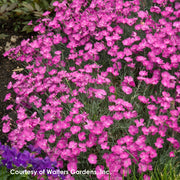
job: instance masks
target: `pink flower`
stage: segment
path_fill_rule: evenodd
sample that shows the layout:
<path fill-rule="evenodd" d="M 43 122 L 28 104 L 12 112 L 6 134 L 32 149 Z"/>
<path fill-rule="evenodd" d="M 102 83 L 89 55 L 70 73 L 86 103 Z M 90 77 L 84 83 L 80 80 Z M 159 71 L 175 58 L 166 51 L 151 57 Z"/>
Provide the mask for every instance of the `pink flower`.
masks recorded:
<path fill-rule="evenodd" d="M 56 135 L 53 135 L 51 134 L 48 139 L 48 140 L 50 143 L 54 143 L 56 139 Z"/>
<path fill-rule="evenodd" d="M 6 94 L 6 95 L 4 99 L 4 101 L 10 100 L 11 96 L 11 93 L 10 93 Z"/>
<path fill-rule="evenodd" d="M 86 139 L 85 134 L 85 132 L 82 132 L 78 134 L 78 137 L 80 141 L 82 141 Z"/>
<path fill-rule="evenodd" d="M 112 147 L 111 150 L 112 152 L 118 154 L 118 155 L 124 152 L 124 150 L 121 146 L 117 145 L 116 145 Z"/>
<path fill-rule="evenodd" d="M 98 179 L 100 179 L 105 175 L 102 173 L 104 169 L 104 166 L 100 165 L 97 165 L 99 166 L 96 166 L 95 171 L 96 169 L 96 175 Z"/>
<path fill-rule="evenodd" d="M 147 109 L 152 110 L 156 110 L 158 108 L 154 105 L 149 105 L 148 104 Z"/>
<path fill-rule="evenodd" d="M 77 143 L 74 141 L 70 141 L 68 147 L 68 148 L 72 148 L 73 149 L 77 148 Z"/>
<path fill-rule="evenodd" d="M 142 20 L 143 19 L 148 17 L 148 12 L 140 11 L 138 13 L 138 18 L 139 16 Z"/>
<path fill-rule="evenodd" d="M 179 144 L 178 140 L 174 139 L 176 138 L 171 137 L 166 139 L 168 140 L 168 141 L 172 143 L 174 148 L 178 149 L 180 146 L 180 142 Z"/>
<path fill-rule="evenodd" d="M 33 130 L 27 128 L 27 129 L 24 130 L 23 134 L 25 135 L 25 139 L 28 141 L 30 141 L 34 139 L 35 137 L 35 133 L 31 131 Z"/>
<path fill-rule="evenodd" d="M 163 147 L 162 143 L 163 145 L 164 141 L 163 139 L 159 137 L 158 139 L 157 137 L 156 143 L 154 143 L 157 148 L 162 148 Z"/>
<path fill-rule="evenodd" d="M 101 122 L 96 121 L 95 124 L 94 128 L 90 131 L 93 132 L 95 134 L 100 135 L 103 131 L 104 128 Z"/>
<path fill-rule="evenodd" d="M 169 154 L 170 157 L 175 157 L 175 155 L 173 151 L 172 150 Z"/>
<path fill-rule="evenodd" d="M 151 177 L 145 174 L 143 177 L 144 180 L 150 180 L 151 178 Z"/>
<path fill-rule="evenodd" d="M 171 137 L 166 139 L 173 144 L 177 141 L 175 138 Z"/>
<path fill-rule="evenodd" d="M 140 71 L 139 74 L 141 76 L 147 76 L 148 74 L 148 72 L 146 71 Z"/>
<path fill-rule="evenodd" d="M 123 40 L 122 42 L 124 46 L 129 46 L 133 43 L 133 39 L 129 37 L 129 38 Z"/>
<path fill-rule="evenodd" d="M 76 115 L 74 119 L 73 120 L 74 123 L 78 124 L 82 122 L 82 116 L 80 115 Z"/>
<path fill-rule="evenodd" d="M 123 51 L 119 51 L 117 54 L 117 57 L 121 59 L 123 59 L 123 58 L 125 55 Z"/>
<path fill-rule="evenodd" d="M 132 55 L 132 51 L 128 48 L 124 48 L 124 52 L 126 56 L 131 56 Z"/>
<path fill-rule="evenodd" d="M 9 82 L 8 87 L 7 85 L 7 89 L 11 89 L 12 87 L 12 82 Z"/>
<path fill-rule="evenodd" d="M 58 0 L 57 2 L 56 0 L 54 3 L 53 1 L 53 6 L 58 6 L 59 4 Z"/>
<path fill-rule="evenodd" d="M 123 159 L 127 159 L 129 156 L 130 155 L 126 152 L 124 152 L 120 154 L 120 158 Z"/>
<path fill-rule="evenodd" d="M 86 123 L 88 124 L 84 125 L 84 127 L 86 130 L 89 129 L 90 129 L 90 130 L 94 128 L 94 124 L 95 124 L 92 120 L 88 120 Z"/>
<path fill-rule="evenodd" d="M 6 109 L 9 110 L 9 109 L 13 109 L 13 105 L 11 104 L 9 105 L 8 105 Z"/>
<path fill-rule="evenodd" d="M 64 137 L 69 138 L 70 138 L 72 134 L 70 132 L 66 132 L 64 135 Z"/>
<path fill-rule="evenodd" d="M 151 12 L 154 12 L 158 14 L 162 11 L 161 10 L 158 6 L 152 6 L 150 9 Z"/>
<path fill-rule="evenodd" d="M 135 135 L 138 133 L 138 127 L 134 126 L 135 125 L 131 125 L 128 130 L 129 133 L 134 136 Z"/>
<path fill-rule="evenodd" d="M 105 48 L 104 44 L 97 42 L 94 44 L 94 50 L 95 48 L 97 52 L 99 52 L 103 50 L 104 48 L 105 50 Z"/>
<path fill-rule="evenodd" d="M 88 43 L 86 44 L 84 49 L 87 51 L 87 50 L 92 49 L 92 43 Z"/>
<path fill-rule="evenodd" d="M 124 93 L 128 94 L 128 95 L 132 93 L 132 88 L 131 88 L 127 86 L 122 86 L 122 89 Z"/>
<path fill-rule="evenodd" d="M 47 11 L 43 13 L 43 16 L 46 16 L 50 14 L 52 12 L 49 11 Z"/>
<path fill-rule="evenodd" d="M 58 133 L 62 130 L 62 125 L 61 121 L 58 121 L 55 125 L 54 123 L 53 130 Z"/>
<path fill-rule="evenodd" d="M 158 131 L 158 128 L 154 126 L 150 126 L 149 129 L 149 131 L 153 134 L 151 135 L 155 135 Z"/>
<path fill-rule="evenodd" d="M 62 40 L 62 36 L 61 38 L 60 34 L 56 34 L 58 35 L 54 35 L 53 40 L 54 45 L 55 44 L 59 44 Z M 61 53 L 61 51 L 56 52 L 55 50 L 55 53 L 56 55 L 60 55 Z"/>
<path fill-rule="evenodd" d="M 145 61 L 146 59 L 147 61 L 146 57 L 142 56 L 137 56 L 136 59 L 136 61 L 141 62 Z"/>
<path fill-rule="evenodd" d="M 148 153 L 144 152 L 141 152 L 140 156 L 141 160 L 139 160 L 143 163 L 147 163 L 151 162 L 151 158 L 150 160 Z"/>
<path fill-rule="evenodd" d="M 132 62 L 134 60 L 130 57 L 125 57 L 124 60 L 129 63 L 130 62 Z"/>
<path fill-rule="evenodd" d="M 132 111 L 127 111 L 123 113 L 124 117 L 127 119 L 129 119 L 137 117 L 137 112 L 135 111 L 130 112 Z"/>
<path fill-rule="evenodd" d="M 149 99 L 144 96 L 138 96 L 138 100 L 142 102 L 142 103 L 146 103 L 145 104 L 149 102 Z"/>
<path fill-rule="evenodd" d="M 72 172 L 76 172 L 77 170 L 77 163 L 75 162 L 69 162 L 67 165 L 67 167 L 68 171 Z"/>
<path fill-rule="evenodd" d="M 180 9 L 180 2 L 176 2 L 175 5 L 175 9 Z"/>
<path fill-rule="evenodd" d="M 123 161 L 123 166 L 126 168 L 128 168 L 132 163 L 130 158 L 128 158 Z"/>
<path fill-rule="evenodd" d="M 70 131 L 73 133 L 71 134 L 75 134 L 78 133 L 81 129 L 81 127 L 77 126 L 72 126 L 70 129 Z"/>
<path fill-rule="evenodd" d="M 154 158 L 157 157 L 157 153 L 156 150 L 152 149 L 150 152 L 150 158 Z"/>
<path fill-rule="evenodd" d="M 137 127 L 144 126 L 144 122 L 143 124 L 144 120 L 145 119 L 140 119 L 139 122 L 137 118 L 136 120 L 133 121 L 135 122 Z"/>
<path fill-rule="evenodd" d="M 142 172 L 146 172 L 147 170 L 147 164 L 141 163 L 138 164 L 139 169 L 138 169 L 140 173 Z"/>
<path fill-rule="evenodd" d="M 90 154 L 88 158 L 89 163 L 92 164 L 96 164 L 97 162 L 97 156 L 94 154 Z"/>
<path fill-rule="evenodd" d="M 37 143 L 40 148 L 45 151 L 46 151 L 47 147 L 47 139 L 42 139 L 37 142 Z"/>
<path fill-rule="evenodd" d="M 124 115 L 123 117 L 123 113 L 119 112 L 117 112 L 111 117 L 114 119 L 119 121 L 119 120 L 123 119 Z"/>
<path fill-rule="evenodd" d="M 131 64 L 127 64 L 127 66 L 133 69 L 135 68 L 135 63 L 129 63 Z"/>
<path fill-rule="evenodd" d="M 104 149 L 110 149 L 110 147 L 109 147 L 107 142 L 105 142 L 101 144 L 101 148 Z"/>
<path fill-rule="evenodd" d="M 52 129 L 53 129 L 53 124 L 51 123 L 46 123 L 44 129 L 46 130 L 44 131 L 48 131 Z"/>
<path fill-rule="evenodd" d="M 8 123 L 3 123 L 2 132 L 4 133 L 8 133 L 9 132 L 11 128 L 10 127 L 10 121 L 6 122 Z"/>
<path fill-rule="evenodd" d="M 135 87 L 135 83 L 133 77 L 131 76 L 125 76 L 124 78 L 124 82 L 123 80 L 122 85 L 128 85 L 134 87 Z"/>
<path fill-rule="evenodd" d="M 142 135 L 138 137 L 135 143 L 139 146 L 145 146 L 146 136 Z M 144 148 L 143 147 L 143 149 L 144 149 Z"/>
<path fill-rule="evenodd" d="M 115 87 L 114 86 L 111 86 L 110 85 L 109 90 L 111 93 L 115 93 Z"/>
<path fill-rule="evenodd" d="M 144 135 L 148 135 L 150 132 L 149 128 L 145 127 L 141 127 L 143 128 L 141 129 Z"/>
<path fill-rule="evenodd" d="M 67 141 L 64 139 L 62 139 L 60 140 L 59 141 L 57 144 L 57 146 L 59 149 L 63 149 L 67 147 Z"/>
<path fill-rule="evenodd" d="M 4 117 L 3 115 L 2 121 L 4 121 L 7 120 L 5 121 L 12 119 L 8 116 L 10 115 L 5 115 Z"/>
<path fill-rule="evenodd" d="M 124 135 L 123 142 L 124 140 L 123 144 L 126 143 L 128 147 L 131 143 L 132 146 L 133 142 L 133 137 L 126 135 L 125 137 Z"/>
<path fill-rule="evenodd" d="M 66 174 L 65 180 L 75 180 L 75 178 L 69 174 L 67 176 Z M 53 178 L 54 178 L 54 177 L 53 176 Z M 59 178 L 58 177 L 58 179 L 59 179 Z"/>
<path fill-rule="evenodd" d="M 97 89 L 93 90 L 95 91 L 95 97 L 97 98 L 104 99 L 107 94 L 105 90 L 101 89 Z"/>
<path fill-rule="evenodd" d="M 103 124 L 103 126 L 107 128 L 112 124 L 113 124 L 113 120 L 111 116 L 102 116 L 101 115 L 100 120 Z M 102 126 L 100 123 L 99 126 Z"/>
<path fill-rule="evenodd" d="M 81 152 L 86 152 L 87 151 L 86 147 L 86 143 L 78 143 L 78 146 L 81 148 L 79 148 Z"/>

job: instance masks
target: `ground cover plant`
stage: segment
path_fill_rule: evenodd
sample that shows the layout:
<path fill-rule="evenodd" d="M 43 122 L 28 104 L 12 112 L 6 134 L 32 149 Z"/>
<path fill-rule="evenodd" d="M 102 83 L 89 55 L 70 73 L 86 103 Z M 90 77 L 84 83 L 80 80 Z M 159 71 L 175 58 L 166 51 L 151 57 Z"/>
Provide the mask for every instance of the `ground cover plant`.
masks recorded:
<path fill-rule="evenodd" d="M 174 179 L 178 179 L 180 139 L 179 133 L 180 107 L 180 39 L 179 35 L 180 25 L 180 3 L 170 0 L 152 0 L 151 7 L 144 9 L 138 0 L 128 1 L 91 0 L 93 1 L 76 0 L 71 2 L 67 1 L 53 3 L 55 13 L 55 17 L 51 18 L 49 10 L 45 12 L 42 19 L 34 29 L 38 34 L 37 38 L 23 40 L 20 45 L 6 52 L 5 56 L 27 64 L 24 71 L 20 73 L 13 72 L 12 77 L 15 82 L 9 82 L 7 88 L 15 90 L 16 96 L 14 104 L 9 105 L 7 109 L 17 112 L 17 117 L 13 118 L 6 114 L 2 119 L 3 126 L 2 131 L 8 135 L 8 144 L 19 151 L 27 150 L 29 145 L 42 150 L 35 156 L 49 159 L 57 162 L 56 167 L 69 172 L 64 179 L 99 179 L 103 180 L 140 179 L 166 179 L 170 177 Z M 80 174 L 79 170 L 93 170 L 97 173 Z M 4 100 L 10 100 L 12 94 L 7 94 Z M 45 178 L 39 174 L 37 178 Z M 164 170 L 164 175 L 158 172 Z M 55 177 L 47 177 L 50 179 Z"/>

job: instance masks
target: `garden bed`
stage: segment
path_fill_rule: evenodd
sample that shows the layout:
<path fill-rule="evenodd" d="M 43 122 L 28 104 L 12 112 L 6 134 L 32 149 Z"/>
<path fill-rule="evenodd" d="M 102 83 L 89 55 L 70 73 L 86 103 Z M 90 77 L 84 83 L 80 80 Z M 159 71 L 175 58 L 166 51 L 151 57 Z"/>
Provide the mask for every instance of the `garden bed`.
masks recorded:
<path fill-rule="evenodd" d="M 3 68 L 3 74 L 7 74 L 13 71 L 12 77 L 13 81 L 8 83 L 4 82 L 3 88 L 13 89 L 15 93 L 3 91 L 7 104 L 3 102 L 9 111 L 3 107 L 2 130 L 2 143 L 8 141 L 13 149 L 0 145 L 3 165 L 10 169 L 15 166 L 19 172 L 23 168 L 30 170 L 39 170 L 38 179 L 49 167 L 53 167 L 67 173 L 65 180 L 93 179 L 106 180 L 136 180 L 165 179 L 169 178 L 174 180 L 179 178 L 180 129 L 179 125 L 180 105 L 180 45 L 179 41 L 180 23 L 177 19 L 180 17 L 180 3 L 170 0 L 169 4 L 165 1 L 154 0 L 148 5 L 147 0 L 141 4 L 138 0 L 117 2 L 105 0 L 101 1 L 87 1 L 57 2 L 53 3 L 55 15 L 51 17 L 49 10 L 42 14 L 42 18 L 34 28 L 34 32 L 38 33 L 37 37 L 29 39 L 23 38 L 19 46 L 6 51 L 8 69 Z M 31 157 L 35 152 L 36 157 L 44 161 L 48 160 L 49 166 L 37 167 Z M 16 160 L 24 155 L 27 161 L 20 164 Z M 11 35 L 10 40 L 14 41 Z M 89 175 L 86 171 L 91 171 Z"/>

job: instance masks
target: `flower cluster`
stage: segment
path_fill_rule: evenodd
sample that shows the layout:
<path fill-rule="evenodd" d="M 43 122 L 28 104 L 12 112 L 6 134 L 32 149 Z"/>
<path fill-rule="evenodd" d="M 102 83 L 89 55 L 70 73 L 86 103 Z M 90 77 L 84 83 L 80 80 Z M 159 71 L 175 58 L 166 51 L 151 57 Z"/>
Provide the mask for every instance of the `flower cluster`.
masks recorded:
<path fill-rule="evenodd" d="M 34 28 L 35 32 L 39 33 L 36 39 L 23 40 L 20 45 L 8 51 L 5 55 L 27 64 L 26 69 L 28 73 L 12 73 L 15 83 L 10 82 L 7 88 L 15 90 L 16 96 L 15 103 L 7 107 L 7 109 L 15 110 L 17 114 L 16 125 L 12 123 L 14 119 L 7 115 L 2 118 L 3 124 L 3 132 L 8 134 L 8 139 L 12 146 L 19 150 L 31 143 L 34 147 L 40 147 L 51 161 L 57 160 L 57 167 L 63 168 L 69 171 L 77 170 L 81 160 L 84 155 L 88 163 L 98 171 L 109 168 L 112 179 L 121 179 L 131 173 L 134 165 L 138 167 L 138 173 L 144 173 L 153 170 L 153 163 L 161 154 L 161 150 L 168 152 L 170 157 L 174 157 L 176 152 L 180 147 L 177 135 L 180 131 L 179 123 L 180 104 L 180 54 L 180 39 L 179 35 L 180 25 L 178 19 L 180 15 L 180 6 L 172 0 L 170 5 L 165 1 L 154 0 L 150 11 L 141 10 L 139 0 L 126 1 L 92 0 L 91 2 L 84 0 L 76 0 L 69 3 L 65 0 L 61 3 L 56 0 L 53 4 L 55 8 L 55 18 L 50 18 L 49 13 L 45 13 L 39 24 Z M 106 180 L 110 176 L 106 174 L 97 174 L 96 178 Z M 6 94 L 5 101 L 11 99 L 11 94 Z M 160 15 L 159 19 L 153 18 L 155 14 Z M 149 179 L 148 175 L 144 174 L 144 179 Z M 67 179 L 75 179 L 68 174 Z M 105 164 L 101 163 L 105 160 Z"/>

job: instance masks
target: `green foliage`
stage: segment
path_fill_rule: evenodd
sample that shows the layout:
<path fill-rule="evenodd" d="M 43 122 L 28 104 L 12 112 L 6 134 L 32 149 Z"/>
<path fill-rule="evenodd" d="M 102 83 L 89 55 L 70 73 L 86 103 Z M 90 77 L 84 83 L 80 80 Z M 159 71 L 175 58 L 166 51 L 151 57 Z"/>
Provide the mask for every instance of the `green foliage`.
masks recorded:
<path fill-rule="evenodd" d="M 0 166 L 0 179 L 3 180 L 30 180 L 34 179 L 34 180 L 38 178 L 34 177 L 26 175 L 15 174 L 11 174 L 8 169 L 4 166 Z M 16 169 L 18 170 L 17 167 Z"/>
<path fill-rule="evenodd" d="M 32 20 L 34 22 L 43 16 L 41 15 L 46 11 L 50 11 L 50 13 L 53 9 L 52 2 L 53 4 L 54 0 L 0 0 L 0 25 L 3 29 L 6 23 L 8 23 L 6 24 L 13 22 L 13 25 L 14 31 L 20 31 L 18 30 L 24 31 L 27 33 L 32 32 L 34 27 L 27 24 Z"/>
<path fill-rule="evenodd" d="M 151 174 L 151 179 L 154 180 L 158 179 L 161 180 L 180 180 L 180 173 L 179 175 L 176 171 L 175 173 L 175 169 L 174 166 L 170 163 L 166 163 L 168 164 L 165 164 L 164 168 L 161 172 L 160 169 L 159 170 L 158 165 L 153 172 Z"/>

